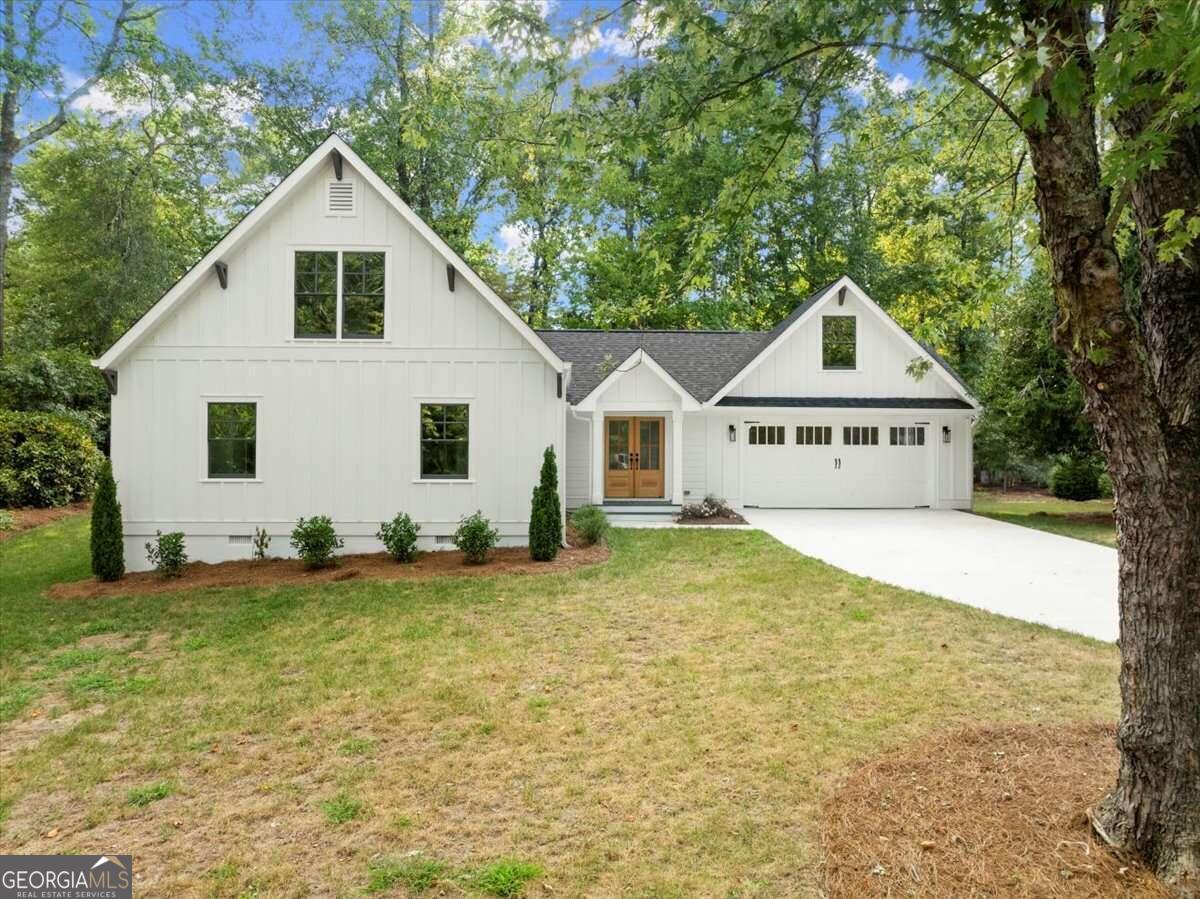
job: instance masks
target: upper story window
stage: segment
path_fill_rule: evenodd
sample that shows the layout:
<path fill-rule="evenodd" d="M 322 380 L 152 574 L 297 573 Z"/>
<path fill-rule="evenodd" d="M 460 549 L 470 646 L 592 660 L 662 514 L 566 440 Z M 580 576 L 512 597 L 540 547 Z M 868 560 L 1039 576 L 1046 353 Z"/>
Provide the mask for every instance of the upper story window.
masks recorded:
<path fill-rule="evenodd" d="M 827 370 L 852 370 L 856 368 L 856 317 L 848 315 L 830 315 L 822 317 L 822 352 L 823 368 Z"/>
<path fill-rule="evenodd" d="M 295 256 L 294 311 L 294 334 L 295 338 L 344 339 L 382 339 L 384 335 L 385 281 L 385 254 L 380 252 L 334 251 L 296 251 Z"/>
<path fill-rule="evenodd" d="M 256 475 L 256 402 L 209 402 L 207 413 L 207 442 L 208 446 L 207 477 L 211 479 L 254 479 Z"/>

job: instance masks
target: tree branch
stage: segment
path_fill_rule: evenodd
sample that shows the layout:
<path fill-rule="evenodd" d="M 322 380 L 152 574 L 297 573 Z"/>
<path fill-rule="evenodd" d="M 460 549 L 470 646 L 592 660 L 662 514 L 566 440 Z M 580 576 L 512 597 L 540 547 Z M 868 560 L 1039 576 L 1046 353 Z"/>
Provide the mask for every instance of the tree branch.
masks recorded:
<path fill-rule="evenodd" d="M 67 121 L 69 108 L 74 102 L 87 94 L 110 70 L 127 27 L 130 23 L 151 18 L 163 10 L 161 6 L 135 11 L 136 0 L 121 0 L 121 7 L 115 19 L 108 39 L 97 60 L 93 73 L 65 96 L 59 99 L 57 110 L 51 118 L 31 130 L 16 142 L 16 150 L 25 148 L 58 131 Z"/>

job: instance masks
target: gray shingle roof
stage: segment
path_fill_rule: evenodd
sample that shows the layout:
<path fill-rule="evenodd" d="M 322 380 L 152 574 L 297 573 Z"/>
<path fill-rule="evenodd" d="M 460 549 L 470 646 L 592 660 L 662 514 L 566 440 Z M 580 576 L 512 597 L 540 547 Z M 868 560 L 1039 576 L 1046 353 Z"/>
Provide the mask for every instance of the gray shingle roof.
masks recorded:
<path fill-rule="evenodd" d="M 766 332 L 730 331 L 653 331 L 539 330 L 538 334 L 560 358 L 572 364 L 572 373 L 567 392 L 568 403 L 576 404 L 589 394 L 611 370 L 641 347 L 699 402 L 708 401 L 748 361 L 755 356 L 770 337 Z"/>
<path fill-rule="evenodd" d="M 744 368 L 769 344 L 809 310 L 836 281 L 832 281 L 815 290 L 770 331 L 687 331 L 647 330 L 537 330 L 538 334 L 557 356 L 573 365 L 566 399 L 575 405 L 586 397 L 610 371 L 640 348 L 647 353 L 699 402 L 707 401 Z M 931 356 L 969 395 L 969 390 L 960 376 L 929 346 L 921 344 Z M 940 406 L 935 408 L 971 408 L 969 404 L 958 406 Z M 926 406 L 910 406 L 909 408 L 934 408 Z M 750 405 L 743 397 L 741 405 Z M 856 398 L 842 398 L 851 403 Z M 784 398 L 791 402 L 800 398 Z"/>

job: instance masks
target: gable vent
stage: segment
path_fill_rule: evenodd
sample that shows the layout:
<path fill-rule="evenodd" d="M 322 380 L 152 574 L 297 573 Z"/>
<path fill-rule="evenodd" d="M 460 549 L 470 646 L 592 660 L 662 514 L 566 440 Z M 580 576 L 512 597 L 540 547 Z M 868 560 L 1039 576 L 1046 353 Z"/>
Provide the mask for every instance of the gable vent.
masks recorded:
<path fill-rule="evenodd" d="M 356 216 L 356 183 L 348 179 L 344 180 L 331 180 L 327 182 L 327 215 L 336 216 Z"/>

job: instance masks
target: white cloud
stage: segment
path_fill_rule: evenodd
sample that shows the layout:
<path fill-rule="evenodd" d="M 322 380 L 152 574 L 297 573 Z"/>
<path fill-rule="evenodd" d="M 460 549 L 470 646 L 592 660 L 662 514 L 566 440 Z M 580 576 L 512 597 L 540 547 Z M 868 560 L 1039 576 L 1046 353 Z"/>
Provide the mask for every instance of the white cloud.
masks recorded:
<path fill-rule="evenodd" d="M 901 94 L 909 90 L 913 85 L 912 79 L 902 73 L 897 73 L 887 82 L 888 89 L 894 94 Z"/>
<path fill-rule="evenodd" d="M 598 51 L 620 57 L 632 57 L 640 52 L 643 56 L 651 54 L 666 42 L 669 30 L 659 27 L 658 23 L 651 19 L 649 13 L 644 7 L 635 13 L 624 31 L 615 26 L 604 28 L 597 24 L 587 32 L 574 36 L 569 48 L 571 59 L 579 59 Z"/>
<path fill-rule="evenodd" d="M 530 227 L 523 223 L 505 223 L 499 229 L 497 235 L 500 245 L 502 267 L 510 270 L 528 267 L 532 260 L 530 249 L 533 237 Z"/>
<path fill-rule="evenodd" d="M 118 97 L 111 93 L 102 83 L 97 83 L 85 94 L 73 101 L 71 109 L 92 112 L 100 116 L 112 116 L 124 118 L 141 118 L 153 111 L 151 101 L 145 97 L 130 98 L 126 97 Z"/>

